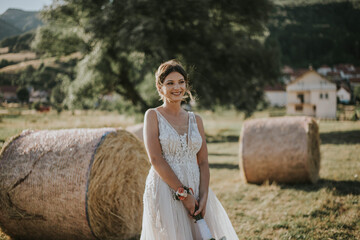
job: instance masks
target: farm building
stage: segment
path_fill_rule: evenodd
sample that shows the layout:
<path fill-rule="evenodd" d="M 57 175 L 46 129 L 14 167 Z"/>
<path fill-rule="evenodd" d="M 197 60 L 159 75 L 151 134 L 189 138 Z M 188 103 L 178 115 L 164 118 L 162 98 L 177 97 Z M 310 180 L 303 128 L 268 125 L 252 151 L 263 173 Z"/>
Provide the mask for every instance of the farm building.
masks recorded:
<path fill-rule="evenodd" d="M 286 93 L 285 86 L 281 84 L 278 84 L 274 86 L 268 86 L 264 88 L 265 97 L 266 101 L 270 104 L 270 106 L 282 107 L 286 106 Z"/>
<path fill-rule="evenodd" d="M 8 102 L 18 102 L 17 96 L 16 92 L 18 87 L 17 86 L 13 86 L 3 85 L 5 86 L 0 86 L 0 97 L 1 101 Z"/>
<path fill-rule="evenodd" d="M 309 70 L 298 77 L 292 82 L 288 84 L 286 88 L 287 96 L 287 115 L 304 115 L 317 117 L 320 118 L 336 119 L 336 84 L 333 83 L 320 75 L 320 74 L 313 70 Z"/>
<path fill-rule="evenodd" d="M 339 100 L 339 102 L 344 103 L 346 104 L 350 102 L 351 98 L 351 94 L 348 88 L 347 88 L 343 86 L 341 86 L 337 91 L 337 96 Z"/>
<path fill-rule="evenodd" d="M 317 69 L 317 72 L 322 75 L 327 76 L 328 73 L 331 72 L 332 72 L 332 70 L 329 66 L 325 65 L 322 65 L 321 67 Z"/>

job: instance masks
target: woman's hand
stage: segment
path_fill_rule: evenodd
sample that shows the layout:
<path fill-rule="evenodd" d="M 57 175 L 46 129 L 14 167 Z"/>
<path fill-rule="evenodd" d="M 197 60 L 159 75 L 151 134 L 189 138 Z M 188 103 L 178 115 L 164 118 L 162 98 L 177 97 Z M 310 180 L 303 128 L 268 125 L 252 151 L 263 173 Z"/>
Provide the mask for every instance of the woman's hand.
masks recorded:
<path fill-rule="evenodd" d="M 188 194 L 186 198 L 183 200 L 182 201 L 182 202 L 187 210 L 188 210 L 189 216 L 192 217 L 195 211 L 195 206 L 198 206 L 198 203 L 194 196 L 192 194 Z"/>
<path fill-rule="evenodd" d="M 199 202 L 199 203 L 198 207 L 199 206 L 198 210 L 194 213 L 194 216 L 198 215 L 200 212 L 203 218 L 204 218 L 206 212 L 206 208 L 207 198 L 205 197 L 203 198 L 201 198 Z"/>

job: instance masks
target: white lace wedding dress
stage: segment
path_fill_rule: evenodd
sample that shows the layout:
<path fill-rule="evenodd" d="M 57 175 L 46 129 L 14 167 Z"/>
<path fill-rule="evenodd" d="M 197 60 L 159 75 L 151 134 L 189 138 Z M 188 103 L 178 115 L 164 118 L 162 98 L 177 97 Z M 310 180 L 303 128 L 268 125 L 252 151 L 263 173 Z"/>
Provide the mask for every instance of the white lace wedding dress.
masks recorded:
<path fill-rule="evenodd" d="M 189 217 L 187 211 L 181 201 L 174 200 L 173 195 L 174 191 L 160 178 L 155 169 L 151 167 L 146 181 L 146 185 L 143 200 L 144 207 L 142 227 L 141 240 L 196 240 L 201 239 L 200 233 L 193 219 Z M 191 187 L 194 191 L 195 198 L 198 199 L 199 193 L 200 174 L 196 154 L 200 150 L 202 143 L 202 139 L 197 126 L 195 115 L 191 111 L 189 114 L 188 132 L 181 136 L 160 113 L 156 110 L 159 126 L 159 138 L 164 157 L 181 182 L 186 186 Z M 236 240 L 238 238 L 228 217 L 223 207 L 213 192 L 209 189 L 205 219 L 210 230 L 215 239 L 219 239 L 224 236 L 229 240 Z"/>

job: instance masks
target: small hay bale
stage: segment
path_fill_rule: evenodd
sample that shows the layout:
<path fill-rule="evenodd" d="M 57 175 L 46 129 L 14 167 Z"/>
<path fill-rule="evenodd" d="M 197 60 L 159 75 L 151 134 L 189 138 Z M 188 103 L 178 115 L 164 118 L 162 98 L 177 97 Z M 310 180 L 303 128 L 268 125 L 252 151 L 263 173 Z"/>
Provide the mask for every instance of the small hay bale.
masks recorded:
<path fill-rule="evenodd" d="M 142 141 L 143 141 L 143 123 L 141 123 L 139 124 L 127 127 L 126 130 L 132 133 Z"/>
<path fill-rule="evenodd" d="M 291 183 L 310 182 L 314 183 L 319 179 L 320 159 L 320 149 L 319 151 L 320 142 L 318 126 L 315 120 L 310 117 L 278 117 L 271 118 L 248 120 L 244 122 L 240 137 L 240 167 L 242 175 L 246 182 L 260 184 L 266 181 L 282 183 Z"/>
<path fill-rule="evenodd" d="M 142 199 L 147 173 L 150 167 L 143 144 L 133 135 L 124 130 L 108 128 L 101 129 L 78 129 L 58 130 L 26 131 L 8 141 L 0 153 L 0 225 L 3 231 L 15 239 L 126 239 L 139 235 L 141 229 L 142 211 Z"/>

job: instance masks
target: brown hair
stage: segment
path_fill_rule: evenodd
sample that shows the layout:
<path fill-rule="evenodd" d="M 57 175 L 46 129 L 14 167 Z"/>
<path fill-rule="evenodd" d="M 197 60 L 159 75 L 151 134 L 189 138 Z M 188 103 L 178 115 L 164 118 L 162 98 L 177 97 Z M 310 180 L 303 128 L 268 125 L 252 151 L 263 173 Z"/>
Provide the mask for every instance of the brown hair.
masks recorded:
<path fill-rule="evenodd" d="M 184 78 L 186 85 L 186 92 L 184 96 L 184 99 L 188 97 L 192 100 L 194 100 L 194 99 L 190 91 L 189 78 L 184 68 L 178 60 L 172 59 L 161 64 L 157 70 L 155 74 L 156 82 L 156 86 L 158 90 L 158 92 L 162 100 L 164 101 L 166 100 L 164 96 L 160 93 L 159 89 L 163 84 L 165 79 L 169 74 L 173 72 L 177 72 L 181 74 Z"/>

